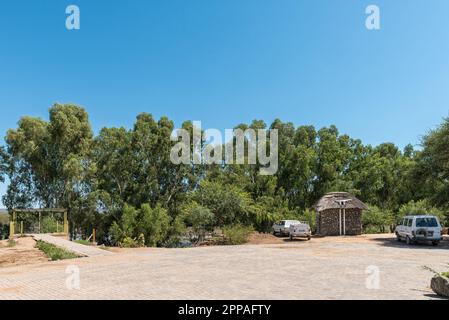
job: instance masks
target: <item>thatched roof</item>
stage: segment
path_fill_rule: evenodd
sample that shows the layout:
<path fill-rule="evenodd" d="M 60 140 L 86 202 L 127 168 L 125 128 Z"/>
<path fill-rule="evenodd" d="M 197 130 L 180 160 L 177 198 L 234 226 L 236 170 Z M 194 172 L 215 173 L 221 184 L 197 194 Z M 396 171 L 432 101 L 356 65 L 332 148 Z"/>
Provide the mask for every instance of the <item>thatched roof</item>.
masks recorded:
<path fill-rule="evenodd" d="M 316 203 L 314 207 L 318 212 L 329 209 L 340 209 L 340 203 L 344 203 L 346 208 L 354 208 L 364 210 L 368 209 L 367 205 L 366 205 L 361 201 L 354 196 L 348 193 L 344 192 L 332 192 L 325 195 Z"/>

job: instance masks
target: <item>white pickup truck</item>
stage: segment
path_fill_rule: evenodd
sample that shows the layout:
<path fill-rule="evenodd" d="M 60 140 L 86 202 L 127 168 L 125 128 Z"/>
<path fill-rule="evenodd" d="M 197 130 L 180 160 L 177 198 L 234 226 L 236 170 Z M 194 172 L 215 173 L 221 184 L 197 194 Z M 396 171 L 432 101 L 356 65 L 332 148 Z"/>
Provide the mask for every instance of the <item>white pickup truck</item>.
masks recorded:
<path fill-rule="evenodd" d="M 312 239 L 311 238 L 311 231 L 310 227 L 307 223 L 303 222 L 298 222 L 300 223 L 295 223 L 290 225 L 290 233 L 289 231 L 290 240 L 292 240 L 296 237 L 306 238 L 308 240 Z"/>

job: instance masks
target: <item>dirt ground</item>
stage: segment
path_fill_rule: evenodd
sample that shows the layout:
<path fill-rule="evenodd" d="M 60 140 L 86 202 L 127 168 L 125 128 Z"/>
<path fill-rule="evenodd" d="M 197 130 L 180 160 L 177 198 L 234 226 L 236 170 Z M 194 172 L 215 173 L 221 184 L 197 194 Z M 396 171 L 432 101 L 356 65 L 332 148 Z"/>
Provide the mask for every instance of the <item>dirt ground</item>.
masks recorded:
<path fill-rule="evenodd" d="M 33 238 L 29 237 L 24 237 L 15 240 L 16 242 L 15 246 L 8 246 L 8 241 L 4 240 L 0 241 L 0 267 L 6 267 L 19 265 L 32 264 L 49 261 L 45 254 L 35 247 L 36 242 Z"/>

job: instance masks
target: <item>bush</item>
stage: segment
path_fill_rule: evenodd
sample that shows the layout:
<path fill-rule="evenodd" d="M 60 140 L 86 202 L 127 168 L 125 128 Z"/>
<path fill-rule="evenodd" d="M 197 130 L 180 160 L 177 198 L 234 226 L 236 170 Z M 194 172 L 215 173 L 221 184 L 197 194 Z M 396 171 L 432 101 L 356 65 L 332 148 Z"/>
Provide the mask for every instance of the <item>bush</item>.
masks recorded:
<path fill-rule="evenodd" d="M 225 238 L 225 242 L 226 244 L 235 245 L 246 243 L 250 234 L 254 231 L 252 227 L 244 226 L 240 224 L 236 224 L 238 225 L 231 226 L 227 226 L 223 228 L 223 234 Z"/>
<path fill-rule="evenodd" d="M 78 255 L 74 253 L 61 248 L 49 243 L 39 240 L 36 245 L 37 248 L 44 252 L 47 256 L 49 258 L 53 261 L 57 260 L 70 259 L 76 258 L 80 257 Z"/>
<path fill-rule="evenodd" d="M 367 234 L 372 233 L 385 233 L 390 231 L 390 227 L 394 222 L 394 217 L 393 212 L 387 210 L 383 210 L 376 206 L 369 206 L 369 210 L 363 212 L 362 219 L 363 228 L 363 232 Z"/>
<path fill-rule="evenodd" d="M 43 218 L 42 219 L 42 233 L 54 233 L 58 231 L 60 232 L 63 231 L 63 223 L 59 223 L 59 227 L 58 224 L 57 219 L 53 216 L 47 216 Z"/>
<path fill-rule="evenodd" d="M 183 208 L 183 215 L 186 225 L 192 227 L 193 238 L 192 241 L 196 242 L 200 242 L 204 240 L 207 231 L 213 230 L 213 226 L 215 221 L 215 216 L 209 209 L 204 207 L 200 205 L 195 202 L 192 202 Z"/>
<path fill-rule="evenodd" d="M 446 219 L 443 212 L 437 208 L 433 207 L 425 200 L 421 200 L 416 202 L 415 201 L 411 201 L 408 203 L 401 206 L 399 210 L 398 219 L 399 219 L 407 215 L 433 215 L 438 217 L 442 226 L 446 225 Z"/>
<path fill-rule="evenodd" d="M 121 219 L 118 222 L 114 222 L 109 229 L 109 235 L 112 244 L 125 247 L 152 246 L 160 245 L 168 238 L 170 226 L 170 220 L 166 210 L 159 206 L 159 205 L 152 209 L 148 204 L 143 204 L 140 210 L 139 210 L 127 205 L 125 205 Z"/>
<path fill-rule="evenodd" d="M 313 234 L 314 233 L 316 232 L 316 214 L 315 210 L 312 210 L 306 209 L 300 217 L 299 220 L 304 222 L 308 223 Z"/>

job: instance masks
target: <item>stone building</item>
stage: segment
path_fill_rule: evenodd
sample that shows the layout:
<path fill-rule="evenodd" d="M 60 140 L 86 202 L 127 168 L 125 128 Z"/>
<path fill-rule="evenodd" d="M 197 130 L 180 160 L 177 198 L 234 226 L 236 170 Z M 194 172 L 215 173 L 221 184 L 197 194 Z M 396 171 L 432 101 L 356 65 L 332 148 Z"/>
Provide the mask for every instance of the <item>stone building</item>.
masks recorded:
<path fill-rule="evenodd" d="M 317 213 L 316 217 L 317 233 L 322 236 L 351 235 L 360 235 L 362 232 L 362 212 L 368 208 L 364 203 L 351 194 L 344 192 L 332 192 L 323 196 L 314 206 Z"/>

